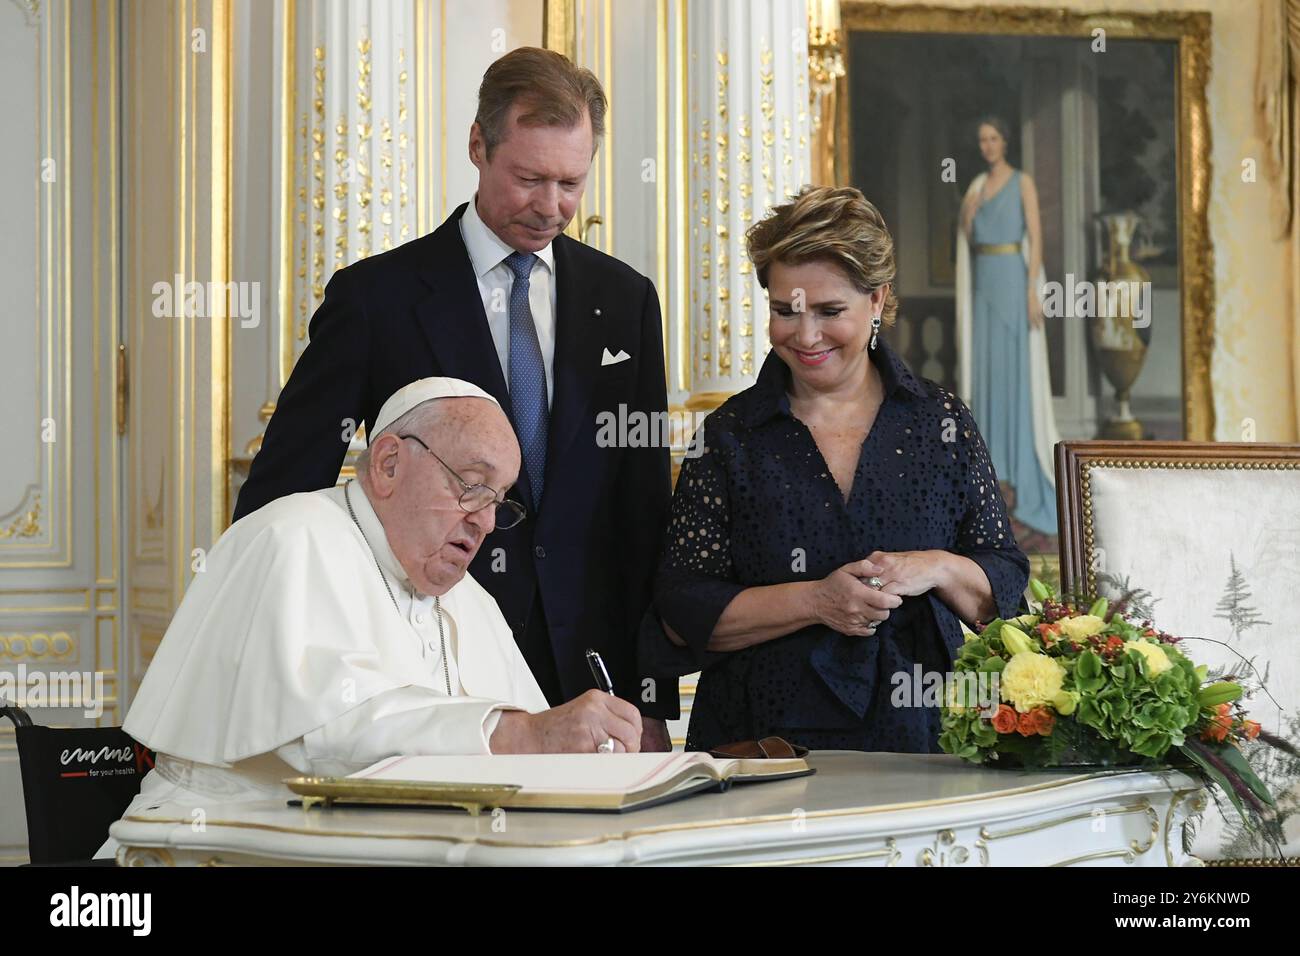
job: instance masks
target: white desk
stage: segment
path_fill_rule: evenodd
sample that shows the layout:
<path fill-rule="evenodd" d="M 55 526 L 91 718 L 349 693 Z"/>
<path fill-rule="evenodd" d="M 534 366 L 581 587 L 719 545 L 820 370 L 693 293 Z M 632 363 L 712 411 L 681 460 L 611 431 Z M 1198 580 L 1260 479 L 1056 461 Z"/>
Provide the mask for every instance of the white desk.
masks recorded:
<path fill-rule="evenodd" d="M 117 859 L 124 865 L 320 864 L 365 865 L 638 865 L 674 864 L 943 866 L 948 865 L 1199 865 L 1181 850 L 1183 820 L 1206 799 L 1197 781 L 1179 772 L 1092 774 L 982 770 L 945 755 L 875 754 L 827 751 L 809 757 L 818 772 L 811 777 L 747 786 L 622 815 L 504 811 L 472 817 L 462 811 L 341 808 L 305 810 L 272 802 L 208 806 L 205 830 L 195 831 L 189 818 L 157 810 L 114 823 L 110 832 L 122 845 Z"/>

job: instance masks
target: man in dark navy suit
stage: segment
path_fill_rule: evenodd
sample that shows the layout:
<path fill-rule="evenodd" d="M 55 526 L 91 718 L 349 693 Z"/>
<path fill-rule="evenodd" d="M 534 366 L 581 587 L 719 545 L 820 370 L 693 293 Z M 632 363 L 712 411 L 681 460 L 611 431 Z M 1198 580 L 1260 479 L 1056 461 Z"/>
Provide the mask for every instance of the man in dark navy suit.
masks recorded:
<path fill-rule="evenodd" d="M 594 686 L 584 651 L 593 647 L 604 657 L 616 692 L 643 711 L 642 749 L 670 749 L 663 717 L 677 716 L 676 680 L 638 672 L 635 641 L 650 599 L 672 489 L 668 448 L 597 443 L 597 413 L 645 415 L 650 423 L 666 412 L 666 386 L 659 303 L 652 282 L 625 264 L 561 234 L 577 209 L 604 125 L 606 99 L 596 77 L 555 52 L 523 47 L 497 60 L 484 75 L 468 151 L 479 172 L 478 193 L 431 234 L 335 272 L 310 325 L 310 341 L 283 390 L 236 506 L 236 520 L 280 496 L 334 485 L 345 455 L 349 421 L 370 426 L 383 401 L 405 383 L 434 375 L 470 380 L 496 397 L 509 414 L 521 447 L 524 468 L 509 495 L 527 508 L 527 521 L 488 536 L 471 565 L 471 574 L 495 597 L 550 704 L 574 698 Z M 458 478 L 475 484 L 472 472 Z"/>

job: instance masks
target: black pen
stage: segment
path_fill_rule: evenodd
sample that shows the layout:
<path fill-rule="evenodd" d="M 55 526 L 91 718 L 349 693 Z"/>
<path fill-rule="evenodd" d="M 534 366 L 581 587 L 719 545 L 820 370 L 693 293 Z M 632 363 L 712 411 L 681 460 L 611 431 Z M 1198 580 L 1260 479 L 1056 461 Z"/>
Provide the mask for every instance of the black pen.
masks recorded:
<path fill-rule="evenodd" d="M 601 656 L 596 650 L 588 648 L 586 652 L 587 661 L 599 690 L 614 695 L 614 689 L 606 667 Z"/>

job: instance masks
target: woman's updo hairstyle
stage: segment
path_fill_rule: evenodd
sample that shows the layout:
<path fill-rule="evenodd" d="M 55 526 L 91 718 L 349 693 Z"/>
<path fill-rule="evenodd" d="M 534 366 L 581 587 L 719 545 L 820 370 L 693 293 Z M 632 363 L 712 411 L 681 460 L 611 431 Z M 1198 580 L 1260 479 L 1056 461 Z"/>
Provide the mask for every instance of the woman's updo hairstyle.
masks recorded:
<path fill-rule="evenodd" d="M 890 287 L 881 311 L 882 326 L 889 327 L 895 323 L 898 304 L 893 288 L 896 275 L 894 242 L 879 211 L 858 189 L 850 187 L 807 186 L 790 202 L 774 207 L 767 217 L 752 226 L 746 234 L 747 249 L 761 286 L 767 290 L 770 267 L 775 263 L 795 265 L 822 260 L 837 266 L 860 293 L 868 294 L 885 285 Z"/>

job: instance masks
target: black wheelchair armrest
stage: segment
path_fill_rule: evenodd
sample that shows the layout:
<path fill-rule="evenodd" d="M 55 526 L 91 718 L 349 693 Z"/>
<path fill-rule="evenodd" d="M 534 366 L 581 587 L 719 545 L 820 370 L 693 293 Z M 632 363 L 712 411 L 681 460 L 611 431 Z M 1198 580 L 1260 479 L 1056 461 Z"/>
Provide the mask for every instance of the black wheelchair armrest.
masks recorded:
<path fill-rule="evenodd" d="M 15 704 L 9 704 L 2 698 L 0 698 L 0 716 L 6 717 L 14 724 L 15 728 L 22 727 L 33 726 L 33 722 L 29 715 L 22 708 Z"/>

